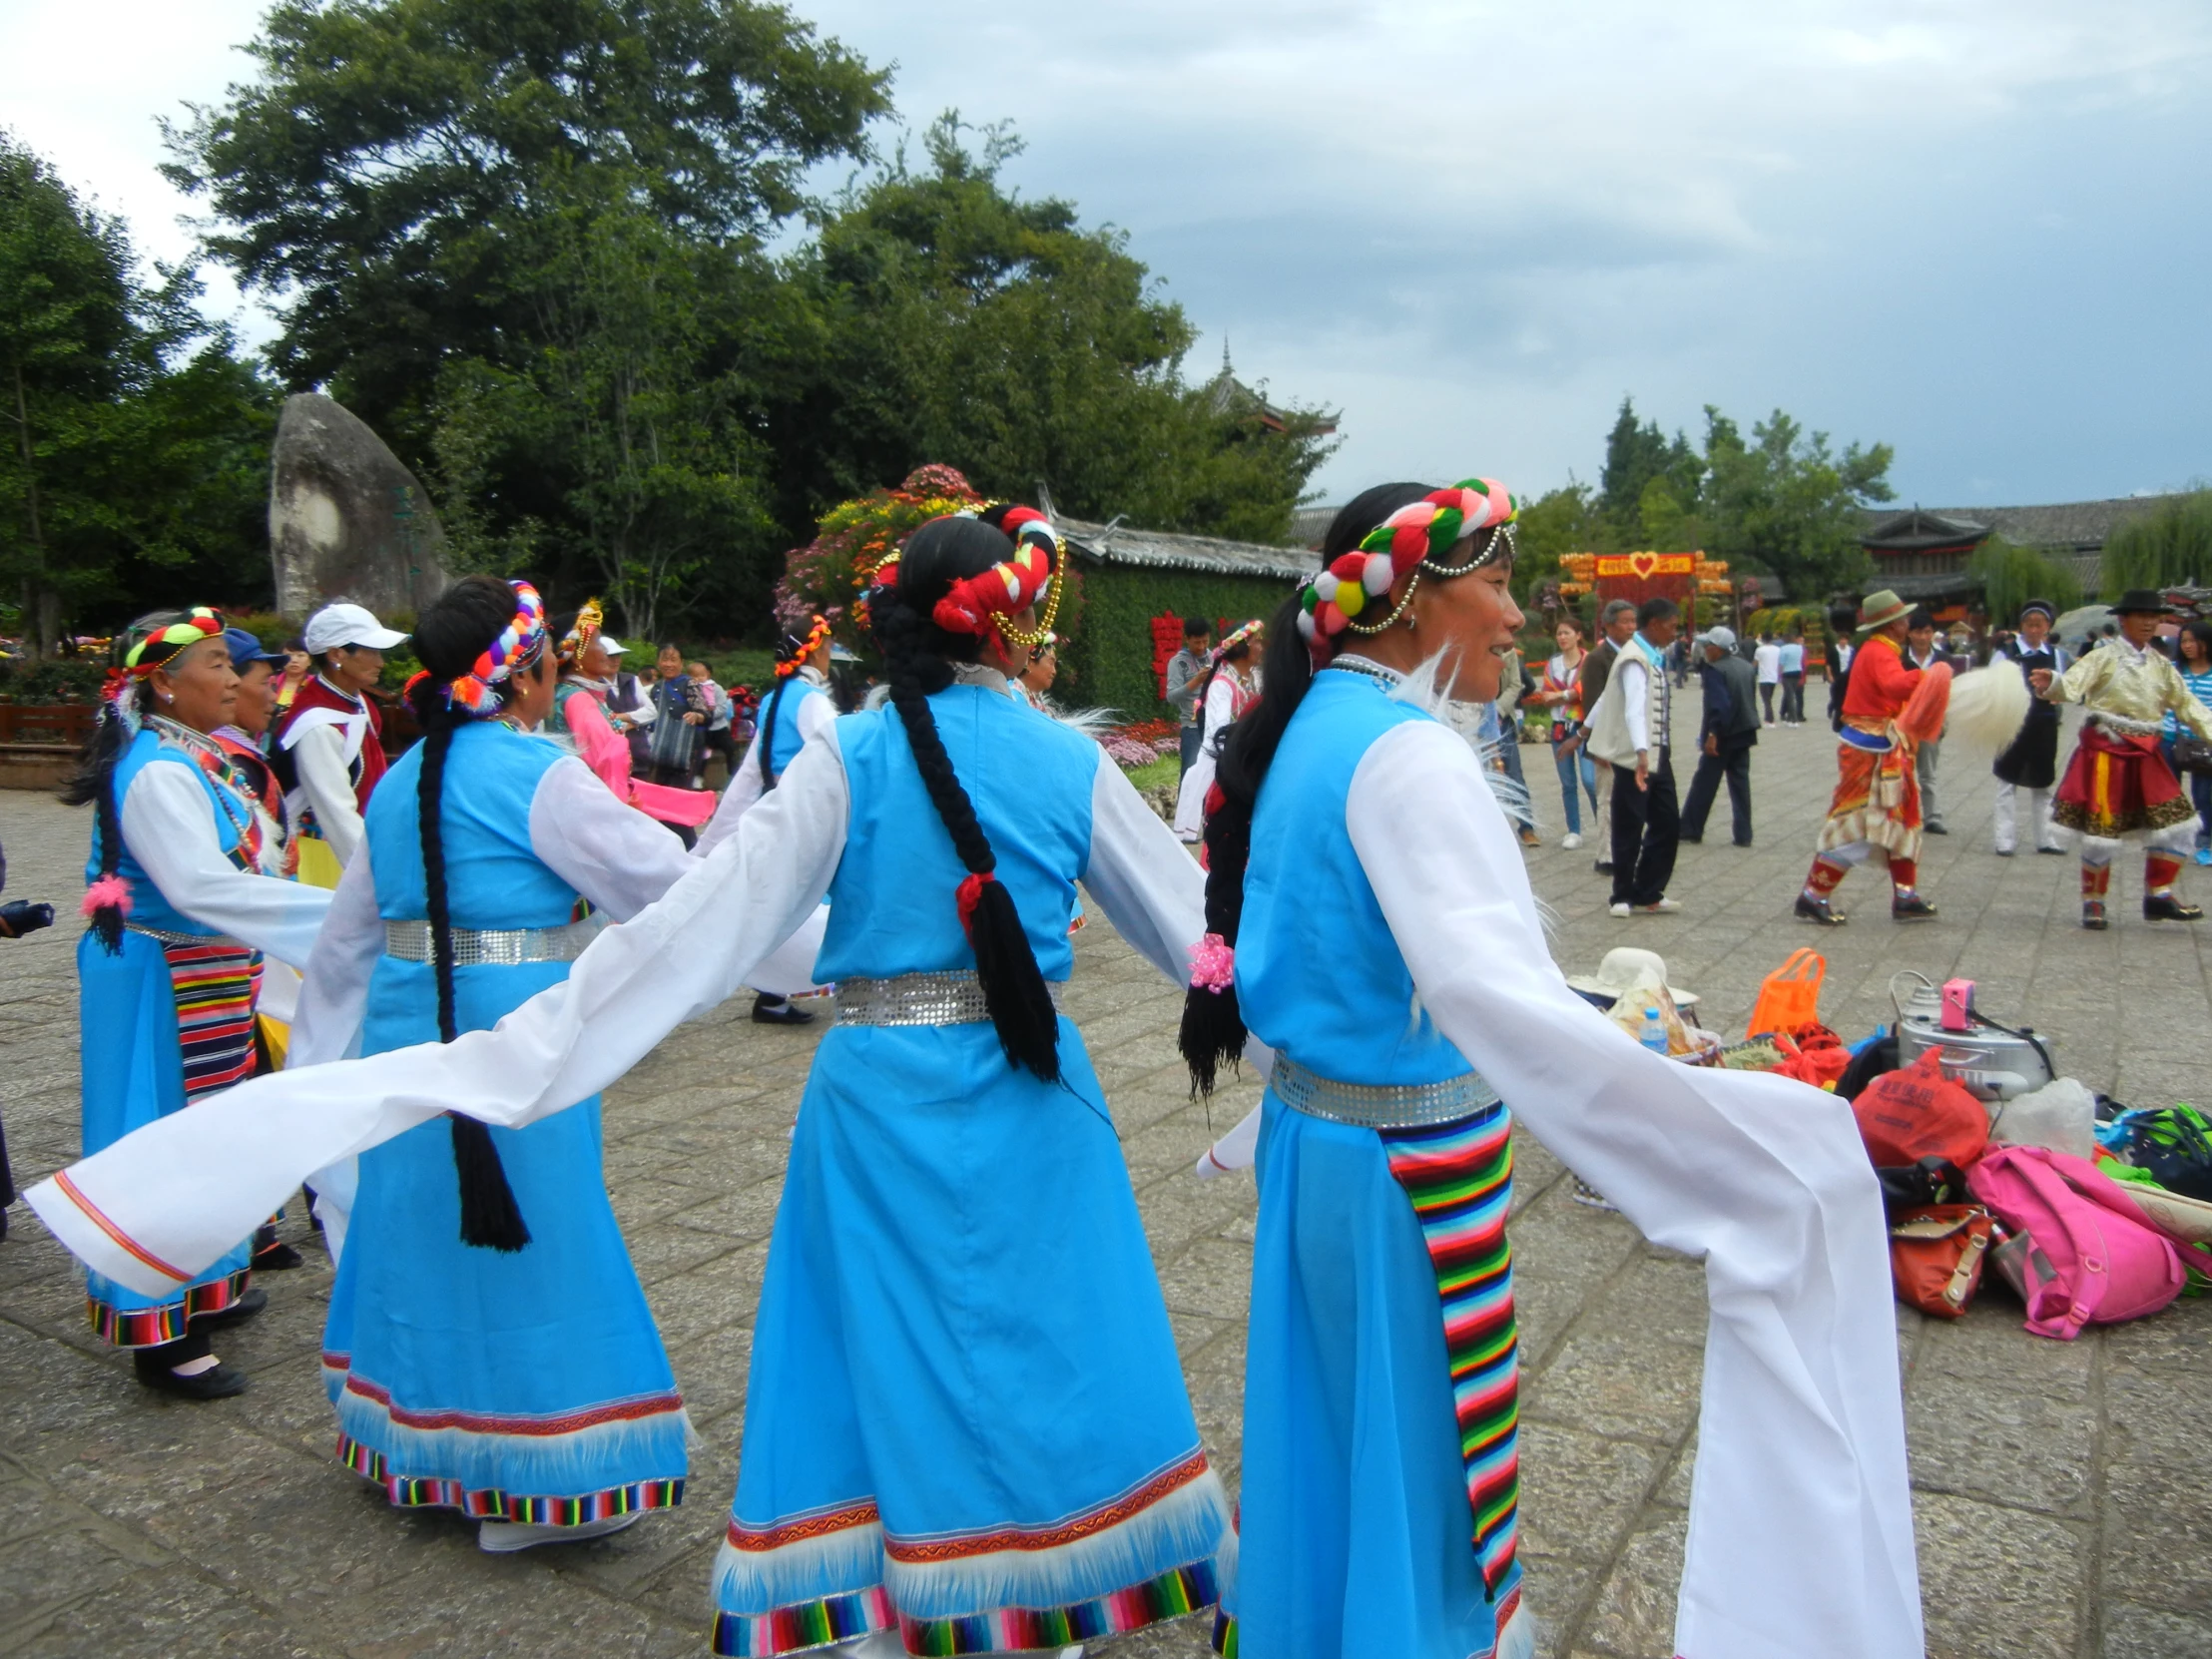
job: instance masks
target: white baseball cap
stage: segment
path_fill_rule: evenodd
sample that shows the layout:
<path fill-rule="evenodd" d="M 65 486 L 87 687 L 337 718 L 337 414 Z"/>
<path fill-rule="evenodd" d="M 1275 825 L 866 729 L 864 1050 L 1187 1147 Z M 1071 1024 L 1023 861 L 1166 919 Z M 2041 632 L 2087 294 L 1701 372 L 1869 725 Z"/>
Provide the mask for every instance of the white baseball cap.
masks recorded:
<path fill-rule="evenodd" d="M 1704 644 L 1717 647 L 1725 651 L 1732 651 L 1736 647 L 1737 637 L 1733 631 L 1725 626 L 1716 626 L 1707 630 L 1704 636 Z"/>
<path fill-rule="evenodd" d="M 604 652 L 611 657 L 626 654 L 628 649 L 612 636 L 602 633 L 595 637 L 599 645 Z"/>
<path fill-rule="evenodd" d="M 342 647 L 366 647 L 381 651 L 393 648 L 409 638 L 406 634 L 383 627 L 372 613 L 362 606 L 347 602 L 335 602 L 321 608 L 308 619 L 302 638 L 308 653 L 316 655 Z"/>

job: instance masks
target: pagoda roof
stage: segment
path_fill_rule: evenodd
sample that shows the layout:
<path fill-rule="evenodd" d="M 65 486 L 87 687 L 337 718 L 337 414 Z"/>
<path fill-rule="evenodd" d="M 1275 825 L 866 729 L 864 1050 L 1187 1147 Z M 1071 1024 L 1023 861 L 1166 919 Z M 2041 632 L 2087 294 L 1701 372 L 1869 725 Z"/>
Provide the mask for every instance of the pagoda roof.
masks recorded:
<path fill-rule="evenodd" d="M 1104 525 L 1062 518 L 1057 522 L 1074 552 L 1095 562 L 1242 576 L 1289 582 L 1311 577 L 1317 568 L 1311 556 L 1296 550 L 1213 537 L 1139 529 L 1117 521 Z"/>
<path fill-rule="evenodd" d="M 1881 519 L 1865 529 L 1859 540 L 1869 552 L 1904 554 L 1972 547 L 1991 533 L 1988 524 L 1962 515 L 1941 514 L 1916 508 Z"/>

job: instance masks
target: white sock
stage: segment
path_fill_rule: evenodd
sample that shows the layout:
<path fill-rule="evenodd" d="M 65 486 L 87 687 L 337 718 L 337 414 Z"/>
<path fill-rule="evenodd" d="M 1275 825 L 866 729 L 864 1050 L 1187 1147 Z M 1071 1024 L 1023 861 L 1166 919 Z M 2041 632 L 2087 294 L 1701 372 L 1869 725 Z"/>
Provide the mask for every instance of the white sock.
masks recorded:
<path fill-rule="evenodd" d="M 221 1362 L 213 1353 L 185 1362 L 170 1368 L 173 1375 L 183 1378 L 195 1377 L 216 1368 Z"/>

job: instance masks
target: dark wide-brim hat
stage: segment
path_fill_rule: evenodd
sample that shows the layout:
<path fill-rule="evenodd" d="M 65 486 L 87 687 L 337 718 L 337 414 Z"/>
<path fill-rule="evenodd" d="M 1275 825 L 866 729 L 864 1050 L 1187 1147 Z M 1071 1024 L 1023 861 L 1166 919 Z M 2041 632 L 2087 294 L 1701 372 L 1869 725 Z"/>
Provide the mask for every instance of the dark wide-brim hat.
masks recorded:
<path fill-rule="evenodd" d="M 2146 589 L 2127 590 L 2110 608 L 2114 616 L 2125 616 L 2131 614 L 2145 614 L 2164 615 L 2171 609 L 2162 595 L 2155 591 Z"/>

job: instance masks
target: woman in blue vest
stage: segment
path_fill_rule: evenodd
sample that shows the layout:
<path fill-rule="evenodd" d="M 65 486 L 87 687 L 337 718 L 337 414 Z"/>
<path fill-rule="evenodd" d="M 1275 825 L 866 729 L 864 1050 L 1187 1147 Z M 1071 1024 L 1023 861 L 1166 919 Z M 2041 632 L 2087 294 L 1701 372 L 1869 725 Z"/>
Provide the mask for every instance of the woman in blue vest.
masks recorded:
<path fill-rule="evenodd" d="M 79 941 L 83 1147 L 87 1155 L 254 1073 L 255 1007 L 264 953 L 303 968 L 331 899 L 327 890 L 283 879 L 284 842 L 261 796 L 214 735 L 235 717 L 239 684 L 220 615 L 205 609 L 147 617 L 130 628 L 82 769 L 62 799 L 96 809 L 84 909 L 92 924 Z M 132 1351 L 138 1379 L 155 1389 L 198 1400 L 234 1394 L 248 1386 L 246 1374 L 220 1364 L 208 1332 L 259 1313 L 265 1294 L 250 1287 L 251 1232 L 203 1272 L 148 1296 L 95 1272 L 87 1278 L 90 1321 L 105 1342 Z"/>
<path fill-rule="evenodd" d="M 802 750 L 838 716 L 828 687 L 832 641 L 828 619 L 814 614 L 805 633 L 785 633 L 778 642 L 774 689 L 760 707 L 755 738 L 737 769 L 712 822 L 702 835 L 698 849 L 702 857 L 733 830 L 746 813 L 772 790 Z M 792 1004 L 788 989 L 813 989 L 811 982 L 793 987 L 787 982 L 800 974 L 801 957 L 810 969 L 823 939 L 820 925 L 804 928 L 779 955 L 779 965 L 790 969 L 782 975 L 766 974 L 757 986 L 752 1018 L 759 1023 L 802 1025 L 812 1022 L 813 1014 Z"/>
<path fill-rule="evenodd" d="M 1019 705 L 1004 684 L 1027 655 L 1001 629 L 1034 630 L 1033 601 L 1056 565 L 1056 536 L 1033 510 L 1006 508 L 922 525 L 869 605 L 892 689 L 891 706 L 828 724 L 738 828 L 657 905 L 597 938 L 561 984 L 457 1042 L 261 1079 L 230 1095 L 210 1128 L 111 1149 L 108 1165 L 71 1172 L 121 1204 L 117 1230 L 149 1250 L 194 1254 L 179 1225 L 206 1233 L 283 1178 L 449 1107 L 499 1125 L 532 1122 L 617 1078 L 679 1021 L 730 996 L 828 893 L 832 899 L 820 973 L 837 984 L 838 1024 L 822 1039 L 798 1118 L 753 1341 L 738 1491 L 715 1574 L 716 1652 L 751 1658 L 848 1643 L 925 1655 L 1062 1648 L 1193 1612 L 1214 1602 L 1229 1509 L 1199 1438 L 1114 1125 L 1076 1029 L 1055 1007 L 1074 960 L 1067 928 L 1081 879 L 1127 941 L 1179 984 L 1201 930 L 1199 870 L 1097 743 Z M 189 1174 L 194 1193 L 140 1206 L 123 1166 L 142 1155 Z M 119 1259 L 110 1236 L 63 1222 L 69 1248 L 99 1263 Z M 59 1213 L 43 1187 L 29 1196 L 42 1215 Z"/>
<path fill-rule="evenodd" d="M 1520 1659 L 1534 1650 L 1518 1558 L 1518 1361 L 1510 1250 L 1511 1109 L 1657 1243 L 1704 1256 L 1713 1307 L 1706 1397 L 1675 1650 L 1702 1659 L 1806 1655 L 1903 1659 L 1922 1650 L 1883 1209 L 1847 1107 L 1808 1086 L 1754 1074 L 1697 1071 L 1647 1051 L 1571 992 L 1552 960 L 1512 829 L 1473 751 L 1433 714 L 1443 699 L 1489 702 L 1522 619 L 1509 594 L 1516 507 L 1502 485 L 1477 478 L 1444 490 L 1409 483 L 1366 491 L 1334 520 L 1320 573 L 1275 621 L 1262 698 L 1235 727 L 1217 773 L 1226 804 L 1207 823 L 1209 937 L 1186 1004 L 1183 1046 L 1201 1088 L 1255 1036 L 1278 1049 L 1258 1129 L 1259 1210 L 1249 1331 L 1238 1568 L 1220 1645 L 1266 1659 Z"/>
<path fill-rule="evenodd" d="M 324 1339 L 324 1382 L 339 1416 L 339 1458 L 402 1506 L 441 1505 L 480 1519 L 479 1545 L 493 1552 L 601 1535 L 682 1499 L 688 1423 L 668 1362 L 605 1191 L 597 1103 L 524 1130 L 491 1129 L 462 1117 L 427 1123 L 359 1156 L 357 1177 L 315 1182 L 338 1263 Z M 651 902 L 691 866 L 679 840 L 613 797 L 581 761 L 531 733 L 550 710 L 558 675 L 537 593 L 527 585 L 471 575 L 422 613 L 413 639 L 424 668 L 407 691 L 426 738 L 393 766 L 365 815 L 365 855 L 347 868 L 303 994 L 295 1067 L 357 1050 L 369 1054 L 483 1028 L 564 975 L 598 925 L 593 909 L 622 920 Z"/>

